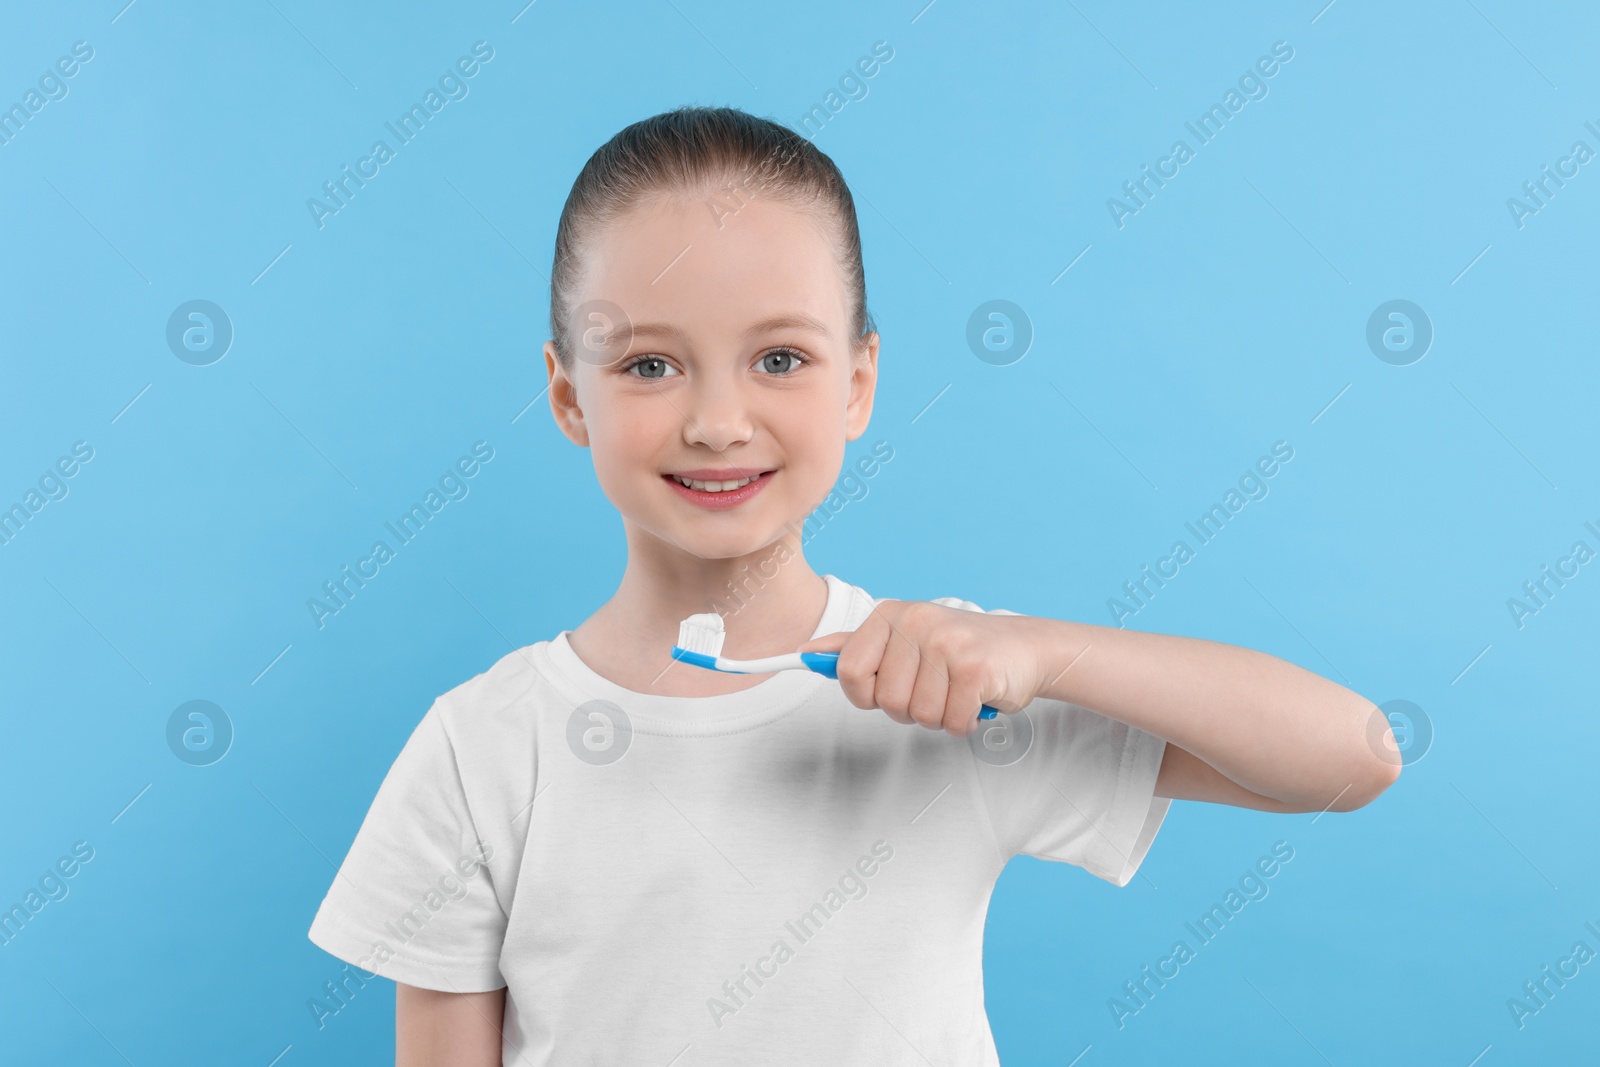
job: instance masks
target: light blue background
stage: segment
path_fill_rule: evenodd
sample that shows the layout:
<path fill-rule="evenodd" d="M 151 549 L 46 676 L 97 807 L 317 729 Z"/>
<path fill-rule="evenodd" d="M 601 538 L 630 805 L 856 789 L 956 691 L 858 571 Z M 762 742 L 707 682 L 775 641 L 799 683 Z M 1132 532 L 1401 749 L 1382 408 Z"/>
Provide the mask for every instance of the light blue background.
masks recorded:
<path fill-rule="evenodd" d="M 393 1040 L 393 984 L 378 979 L 319 1030 L 306 1004 L 339 969 L 304 933 L 386 769 L 431 700 L 515 648 L 577 624 L 613 591 L 624 561 L 619 522 L 541 399 L 549 265 L 559 207 L 585 158 L 623 125 L 682 103 L 731 104 L 794 126 L 879 39 L 895 56 L 816 136 L 857 192 L 871 306 L 884 337 L 878 409 L 850 458 L 885 440 L 896 456 L 807 547 L 813 565 L 888 597 L 962 596 L 987 606 L 1109 624 L 1108 602 L 1280 439 L 1295 458 L 1129 625 L 1256 647 L 1342 682 L 1376 702 L 1413 700 L 1433 722 L 1433 745 L 1378 802 L 1355 813 L 1286 816 L 1177 802 L 1138 877 L 1121 891 L 1068 866 L 1018 858 L 994 894 L 985 961 L 989 1014 L 1006 1065 L 1189 1062 L 1302 1064 L 1575 1062 L 1600 1037 L 1600 964 L 1590 964 L 1519 1031 L 1505 1003 L 1600 923 L 1600 864 L 1595 847 L 1597 574 L 1591 563 L 1519 630 L 1505 602 L 1600 522 L 1594 455 L 1597 161 L 1518 228 L 1505 203 L 1600 121 L 1595 14 L 1583 5 L 1473 2 L 1195 5 L 824 3 L 766 11 L 699 0 L 626 4 L 317 5 L 295 0 L 222 5 L 111 1 L 9 10 L 0 40 L 0 104 L 9 106 L 80 39 L 95 56 L 0 152 L 1 504 L 9 507 L 81 439 L 95 456 L 0 554 L 5 754 L 0 904 L 10 906 L 78 839 L 96 855 L 0 954 L 5 1063 L 298 1065 L 385 1062 Z M 319 231 L 304 204 L 479 39 L 496 51 L 469 87 Z M 317 630 L 305 604 L 480 439 L 495 459 L 344 611 Z M 1121 1031 L 1106 1004 L 1281 839 L 1295 859 Z M 1105 203 L 1177 138 L 1280 39 L 1295 56 L 1122 230 Z M 175 359 L 164 338 L 168 315 L 191 298 L 219 303 L 237 331 L 226 358 L 203 368 Z M 172 709 L 193 698 L 217 702 L 237 731 L 225 759 L 204 768 L 179 762 L 164 739 Z M 1437 335 L 1423 360 L 1392 367 L 1366 347 L 1368 314 L 1397 297 L 1425 308 Z M 1035 334 L 1020 362 L 994 367 L 966 347 L 967 316 L 991 298 L 1020 304 Z"/>

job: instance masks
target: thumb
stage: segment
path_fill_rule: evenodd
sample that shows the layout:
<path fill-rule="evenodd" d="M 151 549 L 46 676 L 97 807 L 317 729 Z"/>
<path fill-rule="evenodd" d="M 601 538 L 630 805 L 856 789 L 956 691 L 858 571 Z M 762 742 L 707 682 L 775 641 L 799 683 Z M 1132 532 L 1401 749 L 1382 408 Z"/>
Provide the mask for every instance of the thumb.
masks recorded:
<path fill-rule="evenodd" d="M 797 650 L 803 652 L 833 652 L 840 651 L 850 635 L 848 631 L 839 631 L 810 640 L 801 645 Z"/>

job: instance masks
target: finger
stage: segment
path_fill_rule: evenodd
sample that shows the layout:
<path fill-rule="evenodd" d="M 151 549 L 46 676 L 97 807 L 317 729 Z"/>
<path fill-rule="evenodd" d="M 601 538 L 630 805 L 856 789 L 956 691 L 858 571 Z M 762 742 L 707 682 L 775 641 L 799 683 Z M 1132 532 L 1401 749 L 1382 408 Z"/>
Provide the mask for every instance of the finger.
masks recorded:
<path fill-rule="evenodd" d="M 945 728 L 949 679 L 937 663 L 927 656 L 922 656 L 910 701 L 909 714 L 912 719 L 927 728 L 936 730 Z"/>
<path fill-rule="evenodd" d="M 838 631 L 808 640 L 799 646 L 796 651 L 840 651 L 853 635 L 858 631 Z M 893 603 L 891 600 L 880 603 Z"/>
<path fill-rule="evenodd" d="M 973 672 L 952 669 L 950 683 L 948 687 L 944 720 L 946 729 L 963 736 L 972 734 L 979 725 L 978 715 L 983 705 L 979 677 Z"/>
<path fill-rule="evenodd" d="M 883 655 L 885 642 L 889 629 L 885 620 L 875 611 L 850 637 L 840 650 L 836 672 L 842 691 L 854 706 L 864 709 L 877 708 L 873 695 L 876 675 Z"/>
<path fill-rule="evenodd" d="M 851 637 L 853 631 L 839 631 L 812 639 L 800 645 L 797 651 L 805 652 L 840 651 Z"/>
<path fill-rule="evenodd" d="M 891 628 L 887 636 L 885 650 L 878 668 L 874 689 L 874 703 L 895 721 L 908 726 L 915 721 L 910 713 L 910 705 L 920 671 L 921 659 L 915 646 Z"/>

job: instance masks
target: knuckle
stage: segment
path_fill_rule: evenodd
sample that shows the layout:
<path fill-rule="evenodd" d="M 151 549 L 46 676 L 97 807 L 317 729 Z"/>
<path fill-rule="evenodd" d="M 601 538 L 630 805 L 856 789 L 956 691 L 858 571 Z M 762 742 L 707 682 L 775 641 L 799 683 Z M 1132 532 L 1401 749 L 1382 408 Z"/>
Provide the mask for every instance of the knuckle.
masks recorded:
<path fill-rule="evenodd" d="M 911 699 L 909 694 L 900 686 L 889 684 L 880 684 L 875 692 L 875 698 L 880 706 L 887 710 L 891 710 L 902 714 L 910 712 Z"/>
<path fill-rule="evenodd" d="M 945 714 L 942 704 L 938 705 L 929 700 L 924 699 L 913 702 L 908 709 L 911 717 L 924 725 L 941 723 Z"/>

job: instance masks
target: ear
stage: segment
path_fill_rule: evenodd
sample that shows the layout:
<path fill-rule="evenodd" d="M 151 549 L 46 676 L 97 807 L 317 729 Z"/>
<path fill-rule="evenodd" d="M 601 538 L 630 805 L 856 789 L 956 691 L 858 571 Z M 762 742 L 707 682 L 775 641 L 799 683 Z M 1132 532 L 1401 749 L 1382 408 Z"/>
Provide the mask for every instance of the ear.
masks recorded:
<path fill-rule="evenodd" d="M 846 420 L 846 441 L 854 441 L 863 434 L 870 420 L 875 393 L 880 336 L 874 331 L 855 347 Z"/>
<path fill-rule="evenodd" d="M 583 414 L 578 402 L 575 382 L 567 374 L 557 357 L 553 340 L 547 340 L 543 347 L 547 368 L 549 399 L 553 415 L 558 426 L 569 439 L 581 447 L 588 447 L 589 440 Z"/>

